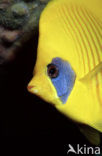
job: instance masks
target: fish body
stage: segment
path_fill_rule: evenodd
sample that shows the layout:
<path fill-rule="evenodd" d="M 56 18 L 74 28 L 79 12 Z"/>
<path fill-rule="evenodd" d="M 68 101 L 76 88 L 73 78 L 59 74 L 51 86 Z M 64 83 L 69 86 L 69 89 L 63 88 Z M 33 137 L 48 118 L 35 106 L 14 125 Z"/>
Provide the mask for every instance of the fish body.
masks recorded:
<path fill-rule="evenodd" d="M 52 0 L 47 6 L 42 13 L 40 18 L 39 27 L 39 40 L 37 52 L 37 59 L 36 64 L 34 70 L 34 76 L 28 86 L 28 90 L 33 93 L 40 97 L 46 101 L 53 104 L 59 111 L 67 116 L 72 119 L 78 122 L 83 123 L 92 127 L 101 132 L 102 132 L 102 8 L 102 0 Z"/>

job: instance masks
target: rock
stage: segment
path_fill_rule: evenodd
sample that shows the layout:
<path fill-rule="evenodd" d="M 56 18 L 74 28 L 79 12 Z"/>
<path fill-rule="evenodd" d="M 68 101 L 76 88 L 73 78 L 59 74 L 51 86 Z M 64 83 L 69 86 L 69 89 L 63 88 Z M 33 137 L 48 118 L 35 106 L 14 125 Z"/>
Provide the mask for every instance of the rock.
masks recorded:
<path fill-rule="evenodd" d="M 7 30 L 3 31 L 2 32 L 0 35 L 2 41 L 8 43 L 6 42 L 11 43 L 12 43 L 16 41 L 20 35 L 20 33 L 21 35 L 20 30 L 15 30 L 13 31 Z"/>
<path fill-rule="evenodd" d="M 19 52 L 19 48 L 20 48 L 35 34 L 38 30 L 38 28 L 39 18 L 42 11 L 48 2 L 50 0 L 0 0 L 0 64 L 2 65 L 13 60 L 16 56 L 17 52 Z M 16 54 L 15 52 L 16 50 Z"/>

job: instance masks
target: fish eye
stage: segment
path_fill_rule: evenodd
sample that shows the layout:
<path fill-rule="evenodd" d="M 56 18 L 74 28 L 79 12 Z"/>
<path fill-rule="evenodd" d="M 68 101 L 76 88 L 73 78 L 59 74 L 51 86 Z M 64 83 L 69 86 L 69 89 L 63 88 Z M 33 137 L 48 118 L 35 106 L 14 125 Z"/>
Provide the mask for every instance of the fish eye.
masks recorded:
<path fill-rule="evenodd" d="M 50 78 L 54 78 L 58 77 L 59 73 L 58 67 L 57 66 L 53 64 L 49 64 L 47 67 L 47 73 Z"/>

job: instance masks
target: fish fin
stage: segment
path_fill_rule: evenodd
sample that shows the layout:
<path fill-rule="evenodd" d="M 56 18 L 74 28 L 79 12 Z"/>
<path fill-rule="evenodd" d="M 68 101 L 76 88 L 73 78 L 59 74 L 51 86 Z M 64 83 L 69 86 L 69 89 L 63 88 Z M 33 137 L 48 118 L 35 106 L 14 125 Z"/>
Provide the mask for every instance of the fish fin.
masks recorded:
<path fill-rule="evenodd" d="M 97 122 L 94 124 L 94 127 L 100 131 L 102 134 L 102 120 Z"/>
<path fill-rule="evenodd" d="M 93 69 L 87 74 L 82 78 L 79 80 L 82 82 L 87 82 L 91 80 L 96 74 L 102 70 L 102 62 L 100 63 Z"/>
<path fill-rule="evenodd" d="M 81 132 L 87 139 L 91 144 L 96 145 L 100 145 L 101 140 L 100 137 L 100 132 L 93 128 L 86 125 L 80 125 L 79 128 Z"/>

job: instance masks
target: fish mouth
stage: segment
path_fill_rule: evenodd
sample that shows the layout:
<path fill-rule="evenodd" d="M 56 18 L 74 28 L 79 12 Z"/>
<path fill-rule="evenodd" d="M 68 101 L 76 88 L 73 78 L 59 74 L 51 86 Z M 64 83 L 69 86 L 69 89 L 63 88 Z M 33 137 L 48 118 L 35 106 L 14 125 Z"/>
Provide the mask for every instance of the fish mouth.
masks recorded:
<path fill-rule="evenodd" d="M 38 89 L 34 86 L 32 86 L 28 85 L 27 88 L 28 91 L 33 94 L 37 94 L 38 93 Z"/>

